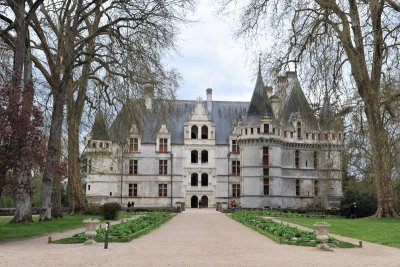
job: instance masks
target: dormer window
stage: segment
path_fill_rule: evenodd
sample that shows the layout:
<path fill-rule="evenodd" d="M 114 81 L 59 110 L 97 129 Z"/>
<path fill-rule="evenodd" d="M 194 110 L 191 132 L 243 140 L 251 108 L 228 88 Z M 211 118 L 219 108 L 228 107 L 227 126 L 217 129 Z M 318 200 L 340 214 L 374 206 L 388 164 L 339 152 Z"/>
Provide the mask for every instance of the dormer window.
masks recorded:
<path fill-rule="evenodd" d="M 297 122 L 297 137 L 298 139 L 302 139 L 301 130 L 301 122 Z"/>
<path fill-rule="evenodd" d="M 269 124 L 264 124 L 264 133 L 269 134 Z"/>
<path fill-rule="evenodd" d="M 204 125 L 203 127 L 202 125 L 201 132 L 201 139 L 208 139 L 208 127 Z"/>
<path fill-rule="evenodd" d="M 195 125 L 194 124 L 191 128 L 191 139 L 198 139 L 198 127 Z"/>
<path fill-rule="evenodd" d="M 159 141 L 159 151 L 162 152 L 167 152 L 168 150 L 168 139 L 166 138 L 160 138 Z"/>
<path fill-rule="evenodd" d="M 237 140 L 232 140 L 232 152 L 235 153 L 239 153 L 240 151 L 239 145 L 237 144 Z"/>
<path fill-rule="evenodd" d="M 138 152 L 138 138 L 129 138 L 129 152 Z"/>

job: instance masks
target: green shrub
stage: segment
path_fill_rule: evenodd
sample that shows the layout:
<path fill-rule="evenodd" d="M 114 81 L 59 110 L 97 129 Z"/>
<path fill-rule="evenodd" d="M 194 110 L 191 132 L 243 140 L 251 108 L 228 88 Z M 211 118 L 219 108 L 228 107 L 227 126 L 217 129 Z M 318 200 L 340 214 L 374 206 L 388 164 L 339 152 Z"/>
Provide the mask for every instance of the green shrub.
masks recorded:
<path fill-rule="evenodd" d="M 87 215 L 102 215 L 102 211 L 101 206 L 100 204 L 92 203 L 87 203 L 85 206 L 84 214 Z"/>
<path fill-rule="evenodd" d="M 357 207 L 356 210 L 356 216 L 360 218 L 370 216 L 376 212 L 377 208 L 377 199 L 375 194 L 366 192 L 361 192 L 353 190 L 346 190 L 340 204 L 340 215 L 343 216 L 349 217 L 350 211 L 350 207 L 353 202 L 356 202 Z"/>
<path fill-rule="evenodd" d="M 105 203 L 102 207 L 102 214 L 106 220 L 113 220 L 117 219 L 118 212 L 122 209 L 121 208 L 120 204 L 116 203 Z"/>

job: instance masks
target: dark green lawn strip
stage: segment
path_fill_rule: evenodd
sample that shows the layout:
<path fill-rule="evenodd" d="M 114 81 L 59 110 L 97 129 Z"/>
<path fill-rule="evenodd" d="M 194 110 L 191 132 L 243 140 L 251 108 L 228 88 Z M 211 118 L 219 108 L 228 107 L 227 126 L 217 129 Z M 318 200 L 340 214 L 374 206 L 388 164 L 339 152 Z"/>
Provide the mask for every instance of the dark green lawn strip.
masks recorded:
<path fill-rule="evenodd" d="M 254 214 L 243 212 L 241 216 L 238 212 L 238 214 L 233 214 L 231 217 L 237 221 L 252 229 L 257 231 L 273 240 L 273 241 L 285 244 L 293 245 L 310 246 L 314 247 L 318 244 L 316 240 L 308 240 L 309 236 L 305 239 L 303 238 L 307 236 L 304 231 L 300 230 L 295 230 L 291 227 L 279 224 L 267 219 L 261 218 Z M 273 227 L 280 227 L 287 228 L 289 232 L 294 231 L 300 233 L 303 237 L 296 240 L 289 240 L 279 236 L 278 231 L 273 232 L 269 231 L 262 227 L 259 220 L 264 220 L 269 222 L 269 224 L 276 225 Z M 329 245 L 338 247 L 343 248 L 352 248 L 356 247 L 355 245 L 350 243 L 337 240 L 330 239 Z M 251 219 L 258 220 L 255 222 L 251 222 Z"/>
<path fill-rule="evenodd" d="M 340 217 L 331 217 L 322 219 L 332 225 L 329 229 L 330 234 L 331 233 L 358 239 L 389 246 L 400 248 L 400 219 L 380 218 L 369 217 L 351 220 Z M 282 217 L 281 220 L 293 223 L 314 229 L 313 223 L 314 224 L 321 219 L 300 217 L 302 218 L 286 217 Z"/>
<path fill-rule="evenodd" d="M 29 238 L 33 237 L 42 236 L 54 232 L 59 232 L 85 226 L 82 221 L 88 218 L 98 218 L 98 216 L 67 216 L 59 219 L 55 219 L 51 221 L 41 222 L 38 221 L 38 216 L 33 216 L 34 223 L 18 224 L 9 224 L 13 216 L 4 216 L 0 217 L 0 240 L 16 240 Z"/>
<path fill-rule="evenodd" d="M 126 235 L 122 233 L 118 236 L 110 236 L 109 242 L 129 242 L 134 239 L 138 238 L 156 229 L 166 222 L 172 218 L 176 214 L 170 213 L 165 217 L 155 221 L 150 225 L 144 228 L 138 230 L 133 233 Z M 62 239 L 53 241 L 53 243 L 62 244 L 67 244 L 84 243 L 86 240 L 83 233 L 79 233 L 73 237 L 67 238 Z M 104 242 L 105 240 L 104 236 L 99 236 L 94 239 L 98 242 Z M 130 223 L 133 221 L 129 221 L 118 225 L 110 226 L 113 227 L 119 227 Z M 141 216 L 146 216 L 145 214 Z"/>

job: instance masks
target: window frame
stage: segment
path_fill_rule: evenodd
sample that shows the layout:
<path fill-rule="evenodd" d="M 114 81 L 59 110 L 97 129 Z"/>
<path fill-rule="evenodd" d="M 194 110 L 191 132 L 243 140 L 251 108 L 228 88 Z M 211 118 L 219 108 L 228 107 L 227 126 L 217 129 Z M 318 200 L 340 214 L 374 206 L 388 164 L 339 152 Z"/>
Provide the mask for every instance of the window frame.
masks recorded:
<path fill-rule="evenodd" d="M 160 159 L 159 162 L 159 175 L 167 175 L 168 173 L 168 160 L 164 159 Z"/>
<path fill-rule="evenodd" d="M 159 197 L 168 197 L 168 184 L 164 183 L 160 183 L 159 186 Z"/>

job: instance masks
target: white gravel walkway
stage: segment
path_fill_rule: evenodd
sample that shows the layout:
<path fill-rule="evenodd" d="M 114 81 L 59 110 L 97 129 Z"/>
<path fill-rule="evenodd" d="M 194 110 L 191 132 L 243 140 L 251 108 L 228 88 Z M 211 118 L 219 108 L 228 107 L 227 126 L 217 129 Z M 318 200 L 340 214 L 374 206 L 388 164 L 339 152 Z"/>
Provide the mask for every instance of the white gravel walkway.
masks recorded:
<path fill-rule="evenodd" d="M 47 236 L 21 241 L 4 242 L 0 243 L 0 266 L 353 266 L 400 266 L 400 253 L 399 249 L 363 242 L 364 248 L 344 249 L 335 248 L 333 252 L 321 251 L 315 248 L 284 245 L 277 244 L 257 232 L 247 228 L 224 215 L 212 209 L 189 209 L 174 218 L 158 229 L 129 243 L 110 243 L 108 251 L 104 249 L 102 243 L 90 246 L 86 246 L 82 244 L 68 245 L 47 244 Z M 71 232 L 53 235 L 53 239 L 71 234 Z"/>

